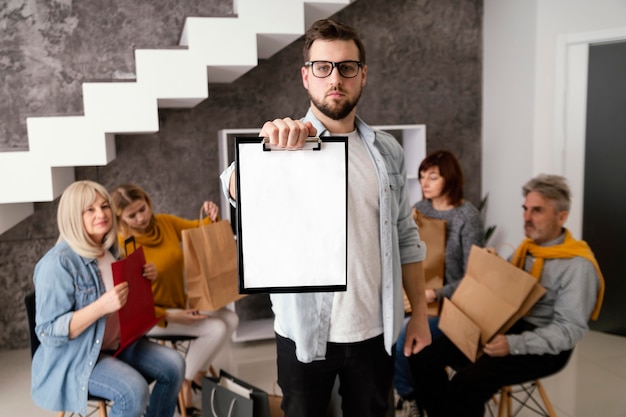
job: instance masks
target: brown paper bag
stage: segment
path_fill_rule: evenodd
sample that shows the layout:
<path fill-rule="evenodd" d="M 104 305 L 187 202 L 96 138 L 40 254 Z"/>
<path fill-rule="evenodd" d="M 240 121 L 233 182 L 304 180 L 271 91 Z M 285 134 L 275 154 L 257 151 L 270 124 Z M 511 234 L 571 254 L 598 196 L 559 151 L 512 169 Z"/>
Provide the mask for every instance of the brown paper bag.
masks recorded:
<path fill-rule="evenodd" d="M 451 299 L 444 302 L 439 327 L 446 336 L 473 362 L 482 352 L 480 346 L 485 345 L 495 334 L 503 334 L 518 320 L 525 315 L 538 300 L 545 294 L 545 290 L 534 277 L 503 259 L 476 246 L 472 246 L 466 273 Z"/>
<path fill-rule="evenodd" d="M 274 389 L 272 393 L 268 393 L 268 397 L 270 412 L 270 417 L 283 417 L 284 413 L 281 407 L 282 400 L 283 398 L 282 394 L 278 393 L 279 389 L 277 382 L 274 382 Z"/>
<path fill-rule="evenodd" d="M 184 267 L 188 294 L 189 308 L 197 309 L 203 311 L 215 311 L 245 296 L 239 294 L 236 244 L 230 223 L 226 219 L 217 222 L 204 225 L 202 224 L 196 228 L 182 230 L 182 240 L 184 260 Z"/>
<path fill-rule="evenodd" d="M 425 242 L 427 249 L 426 256 L 423 262 L 426 282 L 426 289 L 434 289 L 443 287 L 444 282 L 445 260 L 446 230 L 446 221 L 441 219 L 436 219 L 424 216 L 419 210 L 413 208 L 413 216 L 418 226 L 421 240 Z M 440 302 L 428 303 L 428 315 L 435 316 L 439 315 L 440 306 Z M 407 314 L 411 312 L 411 307 L 408 298 L 404 292 L 404 307 Z"/>

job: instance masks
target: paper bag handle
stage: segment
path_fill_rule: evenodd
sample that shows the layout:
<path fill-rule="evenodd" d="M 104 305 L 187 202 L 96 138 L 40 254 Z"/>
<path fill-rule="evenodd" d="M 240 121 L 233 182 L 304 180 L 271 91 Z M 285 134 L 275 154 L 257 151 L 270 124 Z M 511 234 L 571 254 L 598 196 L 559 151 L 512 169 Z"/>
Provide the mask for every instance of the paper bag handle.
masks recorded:
<path fill-rule="evenodd" d="M 211 395 L 211 402 L 210 400 L 211 406 L 211 410 L 213 417 L 219 417 L 216 412 L 214 403 L 215 399 L 215 394 L 216 388 L 212 388 Z M 232 413 L 236 400 L 236 398 L 232 398 L 230 404 L 227 416 L 225 417 L 232 417 Z"/>
<path fill-rule="evenodd" d="M 132 243 L 134 252 L 136 250 L 136 246 L 135 237 L 131 235 L 131 236 L 124 240 L 124 252 L 126 257 L 128 256 L 128 252 L 127 247 L 129 243 Z"/>

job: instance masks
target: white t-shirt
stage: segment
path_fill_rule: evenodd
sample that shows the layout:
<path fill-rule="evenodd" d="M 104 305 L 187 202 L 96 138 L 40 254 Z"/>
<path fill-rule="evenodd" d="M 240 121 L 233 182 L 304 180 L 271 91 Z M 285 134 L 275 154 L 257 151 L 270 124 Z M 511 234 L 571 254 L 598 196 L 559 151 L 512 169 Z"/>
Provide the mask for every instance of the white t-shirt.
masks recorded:
<path fill-rule="evenodd" d="M 329 341 L 339 343 L 352 343 L 369 339 L 383 333 L 382 310 L 382 279 L 380 250 L 379 203 L 379 189 L 377 173 L 369 152 L 358 133 L 354 131 L 348 135 L 348 268 L 347 291 L 334 293 L 331 318 Z"/>

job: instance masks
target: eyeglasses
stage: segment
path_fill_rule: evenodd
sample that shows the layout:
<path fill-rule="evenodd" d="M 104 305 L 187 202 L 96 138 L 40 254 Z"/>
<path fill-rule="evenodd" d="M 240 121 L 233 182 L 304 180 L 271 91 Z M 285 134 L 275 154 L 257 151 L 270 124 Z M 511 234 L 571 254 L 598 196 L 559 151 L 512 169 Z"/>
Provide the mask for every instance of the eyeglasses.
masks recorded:
<path fill-rule="evenodd" d="M 318 78 L 325 78 L 331 75 L 335 67 L 338 69 L 340 75 L 345 78 L 353 78 L 357 76 L 361 67 L 362 69 L 362 62 L 358 61 L 344 61 L 340 62 L 320 61 L 308 61 L 304 63 L 304 67 L 310 67 L 314 76 Z"/>

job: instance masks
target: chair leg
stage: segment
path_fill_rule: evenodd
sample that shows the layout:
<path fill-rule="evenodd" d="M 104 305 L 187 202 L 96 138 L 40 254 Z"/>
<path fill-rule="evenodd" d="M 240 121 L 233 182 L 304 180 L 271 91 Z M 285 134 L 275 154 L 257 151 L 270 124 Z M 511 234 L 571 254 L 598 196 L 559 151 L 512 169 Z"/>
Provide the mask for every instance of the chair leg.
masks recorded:
<path fill-rule="evenodd" d="M 178 399 L 180 410 L 181 417 L 187 417 L 186 408 L 186 406 L 182 389 L 182 387 L 178 395 Z"/>
<path fill-rule="evenodd" d="M 101 417 L 107 417 L 108 412 L 107 414 L 106 402 L 104 401 L 98 401 L 98 416 Z"/>
<path fill-rule="evenodd" d="M 543 402 L 550 417 L 556 417 L 556 414 L 549 399 L 545 390 L 543 386 L 539 380 L 536 380 L 535 383 Z"/>
<path fill-rule="evenodd" d="M 506 399 L 507 399 L 507 417 L 512 417 L 513 415 L 512 393 L 512 388 L 510 386 L 508 391 Z"/>
<path fill-rule="evenodd" d="M 511 388 L 509 386 L 501 387 L 500 397 L 500 401 L 499 408 L 498 417 L 505 417 L 506 415 L 511 416 L 510 392 Z M 505 411 L 508 407 L 508 414 L 505 414 Z"/>

